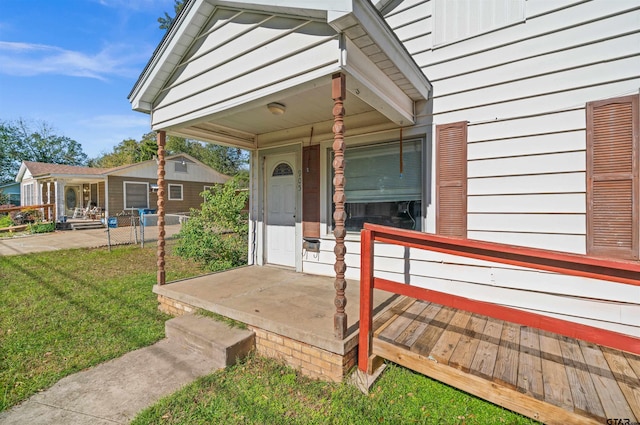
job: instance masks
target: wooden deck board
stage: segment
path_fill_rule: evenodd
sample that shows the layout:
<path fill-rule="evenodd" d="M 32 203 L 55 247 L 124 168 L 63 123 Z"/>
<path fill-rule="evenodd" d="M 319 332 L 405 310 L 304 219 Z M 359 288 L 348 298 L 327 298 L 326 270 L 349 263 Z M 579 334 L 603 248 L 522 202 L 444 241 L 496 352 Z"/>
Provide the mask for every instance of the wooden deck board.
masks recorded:
<path fill-rule="evenodd" d="M 544 387 L 542 373 L 542 366 L 540 357 L 539 336 L 538 330 L 528 327 L 523 326 L 520 333 L 521 337 L 520 342 L 521 350 L 519 354 L 519 373 L 517 386 L 519 391 L 540 400 L 544 400 Z"/>
<path fill-rule="evenodd" d="M 593 383 L 602 405 L 606 418 L 631 418 L 633 414 L 618 384 L 615 379 L 601 350 L 595 344 L 579 341 L 582 353 L 593 381 Z"/>
<path fill-rule="evenodd" d="M 385 311 L 373 321 L 373 328 L 375 331 L 375 335 L 376 335 L 383 331 L 387 326 L 391 324 L 396 317 L 399 317 L 406 308 L 414 303 L 416 300 L 409 298 L 403 298 Z"/>
<path fill-rule="evenodd" d="M 410 349 L 417 352 L 430 352 L 432 348 L 445 330 L 455 313 L 455 309 L 447 307 L 442 307 L 436 315 L 430 322 L 426 329 L 415 342 Z"/>
<path fill-rule="evenodd" d="M 541 358 L 543 382 L 545 401 L 560 407 L 572 410 L 574 406 L 568 379 L 562 356 L 557 334 L 553 334 L 545 331 L 539 331 L 539 342 Z"/>
<path fill-rule="evenodd" d="M 487 322 L 487 318 L 474 314 L 473 313 L 449 361 L 450 365 L 466 372 L 469 372 L 471 363 L 475 354 L 476 349 L 480 342 L 479 336 L 482 332 Z"/>
<path fill-rule="evenodd" d="M 640 420 L 640 376 L 633 370 L 624 354 L 616 350 L 603 347 L 602 350 L 605 358 L 627 401 L 636 418 Z"/>
<path fill-rule="evenodd" d="M 570 385 L 572 395 L 574 402 L 574 409 L 579 412 L 601 419 L 605 419 L 605 414 L 594 386 L 578 342 L 567 337 L 561 337 L 559 341 L 565 364 Z"/>
<path fill-rule="evenodd" d="M 513 389 L 517 388 L 519 358 L 520 332 L 520 326 L 510 323 L 504 323 L 496 360 L 493 378 L 495 381 Z"/>
<path fill-rule="evenodd" d="M 415 302 L 405 308 L 403 312 L 396 319 L 391 321 L 385 329 L 378 333 L 378 337 L 391 342 L 395 340 L 396 337 L 410 325 L 419 314 L 426 307 L 426 303 L 417 299 Z"/>
<path fill-rule="evenodd" d="M 414 319 L 394 340 L 396 344 L 409 348 L 412 344 L 426 328 L 437 310 L 433 304 L 426 302 L 421 302 L 416 311 Z M 432 310 L 434 310 L 433 315 L 428 312 Z"/>
<path fill-rule="evenodd" d="M 502 333 L 503 321 L 489 318 L 486 324 L 473 360 L 470 367 L 470 372 L 488 379 L 492 379 L 497 356 L 501 333 Z"/>
<path fill-rule="evenodd" d="M 448 308 L 439 308 L 434 304 L 420 310 L 426 317 L 416 317 L 417 306 L 411 311 L 409 324 L 396 334 L 395 340 L 373 337 L 373 353 L 490 401 L 538 420 L 551 423 L 605 423 L 608 418 L 627 418 L 631 423 L 640 421 L 640 357 L 531 328 Z M 414 343 L 407 350 L 407 342 L 413 339 Z M 400 320 L 402 313 L 389 320 Z"/>
<path fill-rule="evenodd" d="M 436 343 L 431 351 L 431 355 L 439 362 L 445 364 L 449 364 L 449 360 L 462 336 L 462 334 L 471 317 L 471 313 L 458 310 L 443 333 L 440 338 Z"/>

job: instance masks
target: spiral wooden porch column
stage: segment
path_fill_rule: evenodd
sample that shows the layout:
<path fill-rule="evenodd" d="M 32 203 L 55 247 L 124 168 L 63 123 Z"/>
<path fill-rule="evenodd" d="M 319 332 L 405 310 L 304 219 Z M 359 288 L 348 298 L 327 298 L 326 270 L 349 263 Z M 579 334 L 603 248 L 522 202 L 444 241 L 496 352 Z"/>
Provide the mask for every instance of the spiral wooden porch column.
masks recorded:
<path fill-rule="evenodd" d="M 157 253 L 157 285 L 163 285 L 166 283 L 165 268 L 165 213 L 164 209 L 165 205 L 165 155 L 166 135 L 166 131 L 159 131 L 157 135 L 157 143 L 158 147 L 157 156 L 158 163 L 157 180 L 158 191 L 157 194 L 157 224 L 158 230 Z"/>
<path fill-rule="evenodd" d="M 345 132 L 344 119 L 345 111 L 343 103 L 346 96 L 346 83 L 345 75 L 341 73 L 332 74 L 332 98 L 334 102 L 333 112 L 334 120 L 333 130 L 334 136 L 333 148 L 334 156 L 333 164 L 334 174 L 333 184 L 334 188 L 333 201 L 335 205 L 334 217 L 335 223 L 334 233 L 335 239 L 335 245 L 334 252 L 336 256 L 334 267 L 336 274 L 334 285 L 336 292 L 334 303 L 336 307 L 336 312 L 334 316 L 334 334 L 337 339 L 345 339 L 347 331 L 347 316 L 345 308 L 347 302 L 345 294 L 347 283 L 345 277 L 346 268 L 345 259 L 346 250 L 344 239 L 346 234 L 345 225 L 346 216 L 344 206 L 346 200 L 344 189 L 346 181 L 344 175 L 345 162 L 344 157 L 345 146 L 344 137 Z"/>

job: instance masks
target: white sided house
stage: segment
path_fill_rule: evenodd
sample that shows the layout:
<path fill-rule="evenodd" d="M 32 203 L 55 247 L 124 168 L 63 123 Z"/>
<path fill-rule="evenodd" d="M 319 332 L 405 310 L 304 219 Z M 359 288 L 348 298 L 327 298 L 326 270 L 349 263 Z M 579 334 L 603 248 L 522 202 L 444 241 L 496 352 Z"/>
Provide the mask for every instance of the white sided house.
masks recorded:
<path fill-rule="evenodd" d="M 134 109 L 151 115 L 152 130 L 250 150 L 251 160 L 249 263 L 256 265 L 275 264 L 311 274 L 335 276 L 334 203 L 343 204 L 341 194 L 334 195 L 334 186 L 344 189 L 346 278 L 360 278 L 360 232 L 365 222 L 444 235 L 637 263 L 640 255 L 639 215 L 640 201 L 639 169 L 640 7 L 639 0 L 484 0 L 279 0 L 189 0 L 128 96 Z M 626 285 L 387 245 L 376 246 L 375 275 L 468 298 L 504 305 L 640 338 L 640 286 Z M 333 159 L 344 137 L 344 161 Z M 344 162 L 344 177 L 334 178 L 334 167 Z"/>
<path fill-rule="evenodd" d="M 156 160 L 150 160 L 112 168 L 101 168 L 23 161 L 15 180 L 20 183 L 22 196 L 21 202 L 23 206 L 49 204 L 55 204 L 56 217 L 64 217 L 73 218 L 88 209 L 100 212 L 91 217 L 97 219 L 117 215 L 124 212 L 137 214 L 139 209 L 155 209 L 157 201 L 157 173 L 158 165 Z M 187 154 L 176 154 L 166 158 L 165 172 L 167 185 L 166 208 L 168 213 L 186 213 L 192 208 L 199 208 L 202 202 L 201 192 L 214 185 L 226 182 L 229 178 Z"/>

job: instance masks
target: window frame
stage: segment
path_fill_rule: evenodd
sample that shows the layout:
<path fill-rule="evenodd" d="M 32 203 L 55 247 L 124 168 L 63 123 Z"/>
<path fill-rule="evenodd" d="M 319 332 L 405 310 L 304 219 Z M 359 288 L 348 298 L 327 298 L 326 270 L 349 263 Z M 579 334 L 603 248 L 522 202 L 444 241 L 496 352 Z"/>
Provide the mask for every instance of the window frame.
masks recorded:
<path fill-rule="evenodd" d="M 21 192 L 24 193 L 22 201 L 22 205 L 25 206 L 35 205 L 34 199 L 35 197 L 35 182 L 30 182 L 28 183 L 23 185 Z"/>
<path fill-rule="evenodd" d="M 184 200 L 184 191 L 183 184 L 171 183 L 170 182 L 167 186 L 167 199 L 171 201 L 180 201 Z M 174 187 L 179 187 L 180 189 L 180 196 L 181 197 L 177 198 L 172 197 L 171 189 L 172 185 Z"/>
<path fill-rule="evenodd" d="M 418 215 L 411 216 L 417 231 L 424 231 L 425 227 L 425 201 L 426 197 L 425 193 L 426 189 L 425 184 L 425 163 L 426 138 L 424 134 L 413 135 L 402 140 L 398 139 L 391 139 L 382 141 L 378 140 L 367 143 L 348 145 L 350 148 L 357 149 L 375 148 L 378 147 L 384 148 L 394 144 L 406 143 L 416 143 L 419 148 L 419 176 L 418 180 L 420 185 L 419 194 L 420 210 Z M 333 149 L 329 146 L 326 150 L 327 158 L 326 164 L 327 170 L 327 188 L 326 199 L 327 205 L 326 209 L 327 213 L 326 234 L 332 234 L 334 228 L 333 217 L 333 197 L 334 189 L 333 182 L 334 170 L 332 165 L 333 155 Z M 367 203 L 387 203 L 414 202 L 414 200 L 377 201 L 373 200 Z M 360 230 L 347 230 L 347 235 L 356 236 L 359 238 Z M 348 190 L 349 184 L 349 177 L 346 182 L 345 190 Z M 345 150 L 345 160 L 348 153 L 349 149 Z M 353 202 L 361 205 L 364 202 Z M 405 150 L 403 156 L 408 154 Z M 350 204 L 348 198 L 346 204 Z"/>
<path fill-rule="evenodd" d="M 143 208 L 148 209 L 149 207 L 149 182 L 129 181 L 123 181 L 123 210 L 139 209 Z M 146 206 L 142 207 L 143 206 L 135 206 L 137 207 L 128 206 L 127 199 L 127 186 L 131 184 L 132 185 L 144 185 L 145 187 L 146 202 Z"/>

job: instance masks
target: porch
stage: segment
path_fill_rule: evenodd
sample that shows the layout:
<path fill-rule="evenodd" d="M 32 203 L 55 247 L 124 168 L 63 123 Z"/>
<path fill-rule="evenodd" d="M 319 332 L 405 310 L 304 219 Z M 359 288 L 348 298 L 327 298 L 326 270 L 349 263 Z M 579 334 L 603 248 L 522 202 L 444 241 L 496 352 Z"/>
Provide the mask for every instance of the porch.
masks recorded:
<path fill-rule="evenodd" d="M 527 326 L 380 290 L 374 290 L 371 354 L 391 361 L 506 408 L 547 423 L 602 423 L 614 417 L 640 421 L 640 356 Z M 349 280 L 346 291 L 348 326 L 347 336 L 342 341 L 335 338 L 332 324 L 334 291 L 333 278 L 300 273 L 287 269 L 265 266 L 248 266 L 154 287 L 162 310 L 173 315 L 190 313 L 199 308 L 246 324 L 255 334 L 256 350 L 265 356 L 279 358 L 308 376 L 333 381 L 342 381 L 355 366 L 358 352 L 360 284 Z"/>
<path fill-rule="evenodd" d="M 174 316 L 192 312 L 197 308 L 217 314 L 244 323 L 256 333 L 256 350 L 266 356 L 279 358 L 309 376 L 331 381 L 340 382 L 356 364 L 358 337 L 359 285 L 357 281 L 349 281 L 346 288 L 348 327 L 345 339 L 337 339 L 334 335 L 333 318 L 335 311 L 333 300 L 335 295 L 334 282 L 336 278 L 298 273 L 293 270 L 268 266 L 247 266 L 227 271 L 161 285 L 154 286 L 154 293 L 158 295 L 159 309 Z M 380 291 L 374 291 L 374 312 L 378 314 L 392 304 L 398 296 Z"/>

